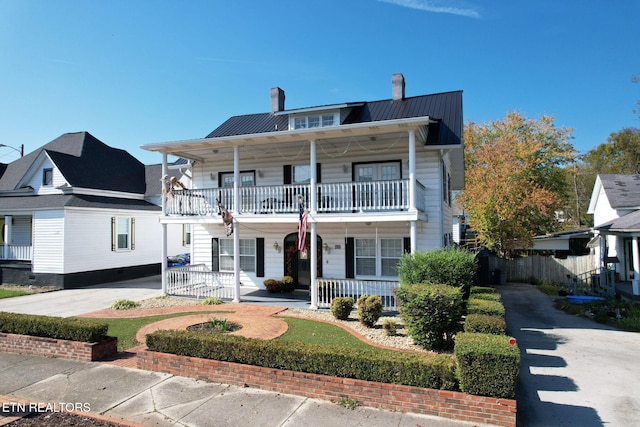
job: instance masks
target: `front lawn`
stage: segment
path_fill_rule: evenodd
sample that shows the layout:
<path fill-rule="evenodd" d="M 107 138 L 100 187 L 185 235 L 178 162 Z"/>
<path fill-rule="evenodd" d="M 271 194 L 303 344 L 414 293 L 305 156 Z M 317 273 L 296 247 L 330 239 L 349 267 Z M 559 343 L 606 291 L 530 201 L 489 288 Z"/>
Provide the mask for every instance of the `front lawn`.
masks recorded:
<path fill-rule="evenodd" d="M 0 289 L 0 299 L 7 298 L 22 296 L 31 294 L 28 292 L 21 291 L 17 290 L 14 290 Z"/>
<path fill-rule="evenodd" d="M 202 312 L 194 311 L 196 312 L 180 313 L 133 318 L 82 318 L 95 323 L 107 323 L 109 327 L 107 333 L 110 336 L 118 337 L 118 351 L 123 351 L 141 344 L 135 338 L 137 332 L 143 327 L 149 324 L 166 319 L 175 317 L 206 313 L 218 313 L 215 311 L 210 311 Z"/>

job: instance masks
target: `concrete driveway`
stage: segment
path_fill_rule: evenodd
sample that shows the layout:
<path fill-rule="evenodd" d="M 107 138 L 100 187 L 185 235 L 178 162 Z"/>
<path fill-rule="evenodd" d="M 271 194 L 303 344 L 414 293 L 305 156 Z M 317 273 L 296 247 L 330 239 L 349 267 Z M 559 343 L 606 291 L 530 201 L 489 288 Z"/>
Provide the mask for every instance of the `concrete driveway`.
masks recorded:
<path fill-rule="evenodd" d="M 552 298 L 537 290 L 534 286 L 525 284 L 509 284 L 498 287 L 504 303 L 509 334 L 517 339 L 522 357 L 517 393 L 518 426 L 625 426 L 638 425 L 640 416 L 640 333 L 625 332 L 607 327 L 587 319 L 569 315 L 554 308 Z"/>
<path fill-rule="evenodd" d="M 33 294 L 16 298 L 0 299 L 0 311 L 66 317 L 75 316 L 109 307 L 113 302 L 119 299 L 127 299 L 137 301 L 162 295 L 160 275 L 143 278 L 73 289 Z"/>

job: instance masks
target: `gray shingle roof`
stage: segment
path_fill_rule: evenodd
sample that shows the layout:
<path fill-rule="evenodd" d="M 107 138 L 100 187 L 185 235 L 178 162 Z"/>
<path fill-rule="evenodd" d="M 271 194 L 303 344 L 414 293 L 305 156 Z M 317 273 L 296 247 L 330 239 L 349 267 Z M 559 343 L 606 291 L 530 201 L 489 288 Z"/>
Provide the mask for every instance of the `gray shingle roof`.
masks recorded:
<path fill-rule="evenodd" d="M 606 194 L 608 200 L 612 208 L 617 209 L 640 207 L 640 174 L 601 174 L 599 176 Z"/>
<path fill-rule="evenodd" d="M 30 210 L 72 207 L 133 210 L 160 211 L 161 207 L 142 200 L 95 196 L 89 195 L 61 195 L 22 196 L 0 197 L 0 209 L 4 211 L 25 209 Z"/>
<path fill-rule="evenodd" d="M 640 231 L 640 211 L 635 211 L 633 212 L 608 222 L 596 227 L 599 230 L 616 231 L 627 232 Z"/>
<path fill-rule="evenodd" d="M 140 194 L 144 194 L 146 186 L 144 165 L 124 150 L 113 148 L 108 146 L 87 132 L 65 134 L 8 165 L 0 178 L 0 191 L 15 190 L 21 181 L 42 152 L 46 151 L 49 156 L 72 186 L 102 190 L 109 190 Z"/>
<path fill-rule="evenodd" d="M 463 128 L 462 105 L 462 91 L 444 93 L 411 97 L 400 100 L 386 100 L 347 104 L 351 111 L 345 120 L 344 124 L 364 123 L 427 116 L 440 122 L 430 130 L 427 143 L 440 145 L 461 144 Z M 207 138 L 225 137 L 237 135 L 255 134 L 271 132 L 288 131 L 288 117 L 286 111 L 276 114 L 268 113 L 250 114 L 231 117 L 208 135 Z"/>

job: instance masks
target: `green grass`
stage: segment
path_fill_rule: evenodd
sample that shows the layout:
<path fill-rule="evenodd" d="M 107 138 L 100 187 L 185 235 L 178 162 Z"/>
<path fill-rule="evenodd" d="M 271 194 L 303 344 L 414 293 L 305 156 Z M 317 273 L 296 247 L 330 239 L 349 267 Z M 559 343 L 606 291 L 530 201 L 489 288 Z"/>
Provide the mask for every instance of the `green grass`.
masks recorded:
<path fill-rule="evenodd" d="M 360 350 L 365 351 L 393 351 L 391 350 L 385 350 L 368 344 L 358 339 L 351 334 L 340 327 L 323 322 L 297 318 L 287 317 L 281 318 L 288 323 L 289 327 L 286 333 L 279 337 L 279 340 L 291 342 L 302 342 L 306 344 L 312 344 L 332 346 L 344 347 L 358 351 Z"/>
<path fill-rule="evenodd" d="M 28 292 L 20 291 L 16 290 L 12 290 L 0 289 L 0 299 L 7 298 L 22 296 L 31 294 Z"/>
<path fill-rule="evenodd" d="M 107 333 L 110 336 L 114 336 L 118 338 L 118 351 L 122 351 L 136 346 L 140 344 L 135 338 L 137 332 L 143 327 L 149 324 L 166 319 L 176 317 L 197 314 L 208 313 L 221 313 L 225 311 L 207 311 L 205 312 L 196 312 L 180 313 L 134 318 L 87 318 L 85 319 L 97 323 L 107 323 L 109 326 Z"/>

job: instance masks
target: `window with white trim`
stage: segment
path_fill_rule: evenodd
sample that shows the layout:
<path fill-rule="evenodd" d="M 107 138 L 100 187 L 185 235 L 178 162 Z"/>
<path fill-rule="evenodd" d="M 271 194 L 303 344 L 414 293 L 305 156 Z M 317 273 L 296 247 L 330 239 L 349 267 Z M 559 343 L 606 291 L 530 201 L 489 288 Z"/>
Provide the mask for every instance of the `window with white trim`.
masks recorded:
<path fill-rule="evenodd" d="M 183 231 L 182 246 L 187 246 L 191 244 L 191 239 L 192 233 L 191 228 L 191 224 L 183 224 Z"/>
<path fill-rule="evenodd" d="M 246 272 L 256 272 L 256 243 L 255 239 L 240 239 L 239 245 L 240 269 Z M 233 239 L 219 239 L 219 268 L 221 272 L 234 272 L 234 248 Z"/>
<path fill-rule="evenodd" d="M 43 186 L 49 186 L 53 185 L 53 169 L 51 168 L 45 168 L 47 169 L 43 169 L 43 178 L 42 182 Z"/>
<path fill-rule="evenodd" d="M 404 243 L 402 238 L 385 238 L 379 239 L 379 245 L 374 238 L 355 238 L 355 272 L 356 276 L 370 276 L 397 277 L 397 266 L 402 256 L 404 249 Z"/>

